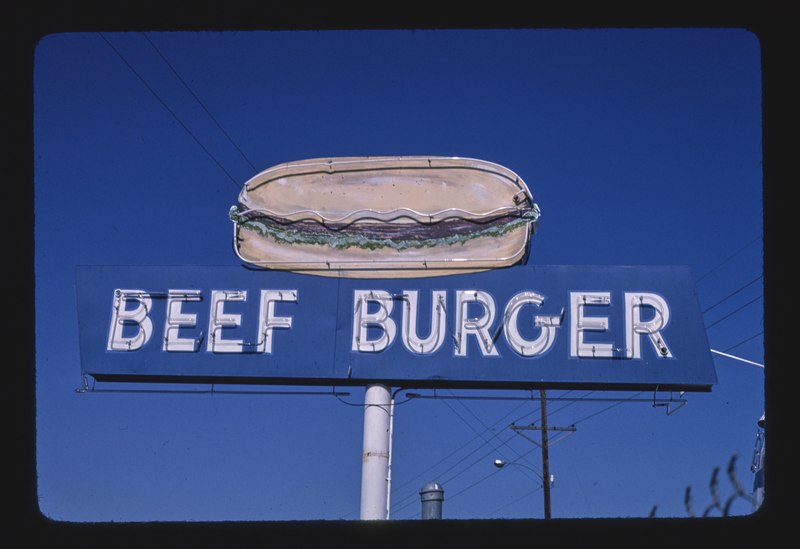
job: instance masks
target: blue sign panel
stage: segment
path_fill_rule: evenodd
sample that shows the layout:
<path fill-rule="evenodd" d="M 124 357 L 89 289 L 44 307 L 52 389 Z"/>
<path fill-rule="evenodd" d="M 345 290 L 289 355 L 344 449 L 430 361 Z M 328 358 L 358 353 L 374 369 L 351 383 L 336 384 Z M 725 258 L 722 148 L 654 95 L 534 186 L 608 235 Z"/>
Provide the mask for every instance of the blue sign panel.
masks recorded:
<path fill-rule="evenodd" d="M 709 390 L 717 379 L 688 268 L 668 266 L 523 266 L 455 276 L 399 279 L 336 278 L 229 266 L 124 267 L 79 267 L 77 281 L 82 372 L 102 381 L 126 381 L 354 385 L 376 382 L 408 387 L 465 387 L 486 388 L 591 387 L 613 389 Z"/>

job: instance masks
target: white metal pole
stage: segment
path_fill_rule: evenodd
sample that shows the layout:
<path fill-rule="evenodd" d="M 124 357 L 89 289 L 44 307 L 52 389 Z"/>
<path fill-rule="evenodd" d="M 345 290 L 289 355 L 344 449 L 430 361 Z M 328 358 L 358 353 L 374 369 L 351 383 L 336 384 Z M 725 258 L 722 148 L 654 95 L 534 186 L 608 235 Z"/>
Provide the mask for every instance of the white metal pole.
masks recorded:
<path fill-rule="evenodd" d="M 386 507 L 385 516 L 387 520 L 390 518 L 392 472 L 392 461 L 393 455 L 392 451 L 393 439 L 393 433 L 394 411 L 395 399 L 393 394 L 390 398 L 389 415 L 389 435 L 388 446 L 389 452 L 387 468 L 387 480 Z"/>
<path fill-rule="evenodd" d="M 365 394 L 364 427 L 362 463 L 362 476 L 360 516 L 361 520 L 385 520 L 387 516 L 388 480 L 390 426 L 390 409 L 391 395 L 390 388 L 380 384 L 368 385 Z"/>

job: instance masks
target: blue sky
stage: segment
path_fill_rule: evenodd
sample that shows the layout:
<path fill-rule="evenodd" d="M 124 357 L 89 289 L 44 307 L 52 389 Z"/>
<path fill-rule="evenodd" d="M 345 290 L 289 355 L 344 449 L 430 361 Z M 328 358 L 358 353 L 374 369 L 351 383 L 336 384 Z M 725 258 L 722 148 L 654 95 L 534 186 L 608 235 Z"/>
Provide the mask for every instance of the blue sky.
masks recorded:
<path fill-rule="evenodd" d="M 710 347 L 763 364 L 761 69 L 758 38 L 743 29 L 320 31 L 95 33 L 54 34 L 40 40 L 34 58 L 34 178 L 36 318 L 36 463 L 38 500 L 43 515 L 59 521 L 156 521 L 357 519 L 359 509 L 363 388 L 343 397 L 260 394 L 176 394 L 176 387 L 103 384 L 102 388 L 143 391 L 77 393 L 81 384 L 75 288 L 76 265 L 236 265 L 227 213 L 243 183 L 257 172 L 282 162 L 320 157 L 398 155 L 451 155 L 489 160 L 512 169 L 526 181 L 542 211 L 539 233 L 533 237 L 530 263 L 537 265 L 687 265 L 692 270 Z M 710 393 L 687 393 L 688 404 L 671 414 L 647 401 L 653 394 L 550 391 L 550 423 L 579 428 L 550 449 L 553 517 L 644 517 L 657 505 L 656 515 L 685 517 L 684 492 L 691 485 L 695 512 L 701 513 L 712 501 L 707 487 L 713 470 L 738 454 L 737 477 L 749 490 L 757 421 L 764 409 L 764 369 L 735 360 L 715 357 L 718 383 Z M 535 447 L 507 427 L 536 419 L 538 403 L 524 400 L 424 399 L 398 404 L 394 428 L 392 519 L 419 518 L 418 489 L 429 479 L 444 484 L 446 519 L 542 517 L 542 492 L 535 477 L 523 467 L 493 468 L 496 456 L 541 468 Z M 524 391 L 444 391 L 438 395 L 525 397 Z M 725 474 L 720 476 L 720 496 L 732 493 Z M 751 507 L 741 499 L 733 512 L 747 514 Z M 591 400 L 601 398 L 636 399 L 630 402 Z"/>

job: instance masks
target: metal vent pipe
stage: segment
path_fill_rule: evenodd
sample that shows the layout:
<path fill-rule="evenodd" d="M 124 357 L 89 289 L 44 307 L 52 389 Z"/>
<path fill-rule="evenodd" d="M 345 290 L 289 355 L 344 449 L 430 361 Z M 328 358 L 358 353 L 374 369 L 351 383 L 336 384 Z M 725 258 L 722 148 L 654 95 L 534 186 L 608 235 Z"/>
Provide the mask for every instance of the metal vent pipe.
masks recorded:
<path fill-rule="evenodd" d="M 442 486 L 436 482 L 427 482 L 421 489 L 419 493 L 421 498 L 422 509 L 421 516 L 422 520 L 435 519 L 442 519 L 442 505 L 444 498 L 444 490 Z"/>

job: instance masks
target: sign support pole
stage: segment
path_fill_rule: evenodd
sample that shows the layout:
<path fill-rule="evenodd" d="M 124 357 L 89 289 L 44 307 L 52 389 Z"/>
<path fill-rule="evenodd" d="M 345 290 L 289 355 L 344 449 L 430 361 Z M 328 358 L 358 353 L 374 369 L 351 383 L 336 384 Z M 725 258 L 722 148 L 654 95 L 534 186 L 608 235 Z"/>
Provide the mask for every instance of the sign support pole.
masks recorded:
<path fill-rule="evenodd" d="M 373 384 L 366 387 L 364 410 L 364 423 L 360 520 L 386 520 L 388 516 L 387 502 L 388 494 L 390 447 L 390 421 L 391 395 L 390 388 L 381 384 Z"/>

